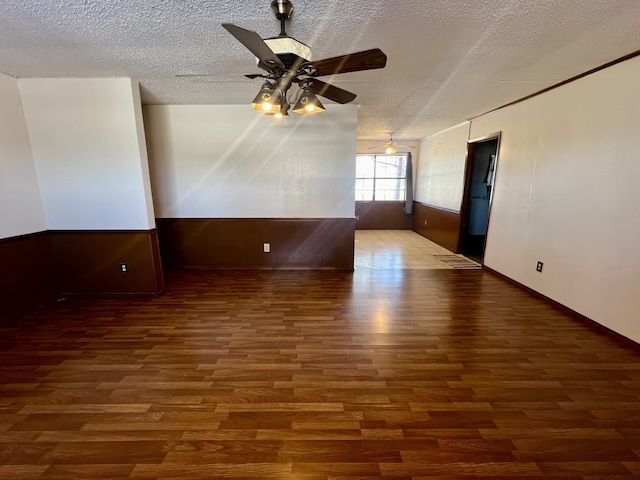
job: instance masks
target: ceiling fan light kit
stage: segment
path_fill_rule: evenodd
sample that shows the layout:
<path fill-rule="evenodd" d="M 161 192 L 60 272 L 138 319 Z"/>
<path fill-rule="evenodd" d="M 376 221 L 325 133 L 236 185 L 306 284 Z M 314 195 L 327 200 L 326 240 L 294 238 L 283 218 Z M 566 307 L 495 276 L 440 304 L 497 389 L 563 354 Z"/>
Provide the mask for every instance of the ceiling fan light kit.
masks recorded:
<path fill-rule="evenodd" d="M 268 111 L 263 112 L 265 115 L 272 116 L 277 119 L 286 118 L 284 117 L 289 117 L 288 113 L 290 106 L 282 96 L 281 104 L 280 102 L 279 108 Z"/>
<path fill-rule="evenodd" d="M 274 113 L 281 111 L 281 100 L 282 94 L 275 86 L 266 81 L 262 86 L 252 103 L 253 109 L 257 111 L 270 112 Z"/>
<path fill-rule="evenodd" d="M 372 147 L 369 147 L 369 150 L 379 149 L 384 148 L 384 152 L 388 155 L 396 154 L 398 152 L 398 148 L 409 149 L 415 148 L 412 146 L 399 144 L 392 139 L 392 134 L 390 134 L 390 140 L 383 145 L 376 146 Z"/>
<path fill-rule="evenodd" d="M 309 114 L 318 113 L 326 110 L 320 101 L 316 96 L 309 86 L 303 86 L 302 91 L 295 105 L 294 106 L 293 111 L 300 114 Z"/>
<path fill-rule="evenodd" d="M 286 20 L 290 19 L 294 9 L 290 0 L 272 0 L 271 7 L 281 25 L 281 31 L 278 37 L 263 39 L 254 31 L 229 23 L 221 25 L 256 56 L 258 67 L 267 73 L 244 75 L 250 79 L 261 78 L 266 79 L 252 104 L 253 109 L 269 115 L 278 114 L 286 115 L 291 103 L 294 103 L 293 111 L 301 114 L 312 114 L 326 110 L 316 95 L 322 96 L 340 104 L 350 103 L 357 95 L 319 80 L 315 77 L 382 68 L 386 66 L 387 56 L 378 48 L 315 61 L 311 61 L 311 49 L 303 43 L 287 35 L 285 29 Z M 297 84 L 300 92 L 295 103 L 287 98 L 292 84 Z"/>

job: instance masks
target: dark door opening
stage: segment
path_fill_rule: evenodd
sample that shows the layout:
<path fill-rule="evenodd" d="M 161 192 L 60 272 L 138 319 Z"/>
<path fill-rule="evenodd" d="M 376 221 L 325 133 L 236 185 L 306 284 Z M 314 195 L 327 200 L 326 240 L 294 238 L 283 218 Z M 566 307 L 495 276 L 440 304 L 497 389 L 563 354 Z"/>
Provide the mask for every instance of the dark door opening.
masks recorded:
<path fill-rule="evenodd" d="M 458 252 L 481 263 L 483 259 L 488 228 L 490 208 L 498 154 L 499 142 L 499 134 L 481 140 L 470 142 L 468 146 L 464 193 L 461 209 L 462 219 Z"/>

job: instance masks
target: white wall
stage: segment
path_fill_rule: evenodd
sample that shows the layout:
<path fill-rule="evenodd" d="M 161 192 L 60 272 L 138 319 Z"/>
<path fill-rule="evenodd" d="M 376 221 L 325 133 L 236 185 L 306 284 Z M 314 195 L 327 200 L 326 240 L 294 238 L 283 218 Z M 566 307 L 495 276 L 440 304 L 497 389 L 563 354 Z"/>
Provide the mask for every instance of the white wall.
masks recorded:
<path fill-rule="evenodd" d="M 144 123 L 142 108 L 142 103 L 139 86 L 137 82 L 132 82 L 133 106 L 135 127 L 136 131 L 137 143 L 139 153 L 138 157 L 144 193 L 145 202 L 144 206 L 147 214 L 147 221 L 149 226 L 155 226 L 155 212 L 153 208 L 153 199 L 149 167 L 148 154 L 146 143 L 146 133 Z"/>
<path fill-rule="evenodd" d="M 354 216 L 354 201 L 357 107 L 350 105 L 328 105 L 326 111 L 315 115 L 303 116 L 292 113 L 285 126 L 274 127 L 272 120 L 255 112 L 248 106 L 151 106 L 144 107 L 155 209 L 159 218 L 350 218 Z"/>
<path fill-rule="evenodd" d="M 640 57 L 630 60 L 523 102 L 476 119 L 472 122 L 471 139 L 502 130 L 501 143 L 485 258 L 487 266 L 640 343 L 640 316 L 638 312 L 638 296 L 640 292 L 640 96 Z M 543 273 L 535 272 L 536 261 L 544 262 Z"/>
<path fill-rule="evenodd" d="M 42 79 L 18 79 L 18 87 L 21 95 L 48 228 L 55 230 L 73 230 L 148 229 L 156 226 L 148 187 L 149 182 L 142 130 L 138 86 L 127 78 L 91 79 Z"/>
<path fill-rule="evenodd" d="M 47 229 L 34 165 L 22 106 L 16 79 L 0 74 L 0 231 L 0 238 L 5 238 L 43 231 Z"/>
<path fill-rule="evenodd" d="M 463 192 L 463 186 L 467 143 L 470 123 L 466 122 L 424 139 L 420 144 L 419 148 L 418 165 L 415 186 L 415 200 L 422 203 L 454 211 L 460 211 Z"/>

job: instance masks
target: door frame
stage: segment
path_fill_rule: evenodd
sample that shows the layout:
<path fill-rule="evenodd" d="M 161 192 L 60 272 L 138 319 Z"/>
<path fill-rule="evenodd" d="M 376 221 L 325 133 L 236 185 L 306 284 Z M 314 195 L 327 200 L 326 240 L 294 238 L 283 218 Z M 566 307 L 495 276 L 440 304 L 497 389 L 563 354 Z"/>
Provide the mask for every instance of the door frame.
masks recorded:
<path fill-rule="evenodd" d="M 472 175 L 476 151 L 478 144 L 489 141 L 497 140 L 496 153 L 494 169 L 494 182 L 489 197 L 489 203 L 487 227 L 483 249 L 483 258 L 486 246 L 490 223 L 492 202 L 495 190 L 495 180 L 497 177 L 502 132 L 498 131 L 490 134 L 467 140 L 467 149 L 465 161 L 463 188 L 463 193 L 460 210 L 460 228 L 456 253 L 463 253 L 465 244 L 468 236 L 468 227 L 470 220 L 470 208 L 472 180 Z"/>

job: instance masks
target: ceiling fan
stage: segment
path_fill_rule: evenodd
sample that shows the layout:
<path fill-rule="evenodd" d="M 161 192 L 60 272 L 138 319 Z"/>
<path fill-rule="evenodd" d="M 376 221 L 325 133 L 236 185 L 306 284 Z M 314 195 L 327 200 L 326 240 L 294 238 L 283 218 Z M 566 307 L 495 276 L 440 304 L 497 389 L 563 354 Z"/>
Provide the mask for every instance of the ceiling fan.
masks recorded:
<path fill-rule="evenodd" d="M 241 27 L 231 23 L 223 23 L 222 26 L 257 57 L 257 66 L 266 73 L 244 75 L 249 79 L 262 78 L 264 82 L 258 94 L 252 103 L 254 110 L 261 111 L 269 115 L 287 116 L 293 99 L 288 97 L 291 86 L 297 83 L 300 93 L 294 104 L 293 111 L 297 113 L 308 114 L 326 110 L 316 96 L 322 96 L 340 104 L 347 104 L 357 98 L 355 94 L 317 79 L 317 77 L 336 74 L 383 68 L 386 64 L 387 57 L 379 48 L 318 60 L 311 60 L 311 49 L 306 45 L 287 35 L 285 29 L 285 21 L 290 19 L 294 9 L 290 0 L 272 0 L 271 7 L 281 25 L 281 31 L 278 37 L 263 39 L 255 31 Z"/>
<path fill-rule="evenodd" d="M 369 147 L 369 150 L 378 149 L 383 148 L 386 154 L 394 154 L 398 152 L 398 148 L 408 148 L 413 149 L 413 146 L 398 144 L 397 142 L 393 141 L 392 134 L 390 134 L 390 140 L 385 143 L 385 144 L 372 147 Z"/>

